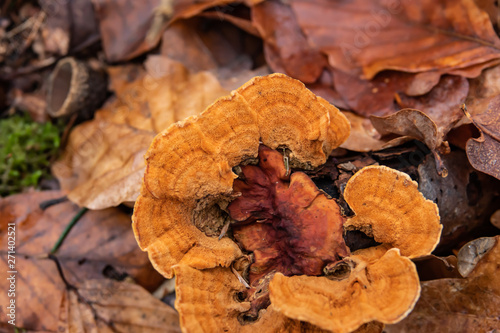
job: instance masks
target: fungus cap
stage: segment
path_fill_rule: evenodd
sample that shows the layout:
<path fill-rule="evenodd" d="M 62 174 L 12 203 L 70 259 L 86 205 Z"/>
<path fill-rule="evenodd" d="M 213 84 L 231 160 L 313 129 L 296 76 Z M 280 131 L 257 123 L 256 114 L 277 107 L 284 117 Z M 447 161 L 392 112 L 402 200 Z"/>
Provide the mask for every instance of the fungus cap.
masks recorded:
<path fill-rule="evenodd" d="M 250 303 L 238 300 L 238 294 L 246 289 L 238 280 L 229 268 L 215 268 L 203 270 L 198 270 L 185 265 L 178 265 L 174 267 L 176 278 L 176 296 L 175 307 L 179 312 L 180 321 L 183 332 L 238 332 L 242 333 L 265 332 L 293 332 L 324 333 L 328 332 L 312 325 L 291 319 L 276 311 L 271 304 L 266 310 L 261 310 L 257 321 L 244 323 L 243 313 L 250 308 Z"/>
<path fill-rule="evenodd" d="M 380 259 L 376 258 L 380 251 L 359 255 L 355 254 L 345 259 L 350 268 L 350 272 L 339 280 L 332 280 L 327 277 L 301 276 L 286 277 L 281 274 L 277 273 L 269 285 L 271 302 L 274 308 L 291 318 L 308 322 L 336 333 L 347 333 L 355 330 L 365 323 L 375 320 L 384 323 L 394 323 L 405 317 L 413 308 L 420 294 L 420 287 L 418 275 L 415 266 L 412 261 L 405 257 L 401 256 L 398 249 L 393 248 L 384 253 Z"/>
<path fill-rule="evenodd" d="M 402 255 L 411 258 L 430 254 L 439 242 L 442 229 L 437 205 L 423 196 L 418 190 L 418 184 L 411 179 L 407 174 L 384 166 L 369 166 L 360 170 L 347 182 L 344 193 L 344 198 L 356 215 L 348 220 L 344 225 L 345 230 L 359 230 L 372 237 L 378 242 L 388 244 L 392 247 L 400 249 Z"/>

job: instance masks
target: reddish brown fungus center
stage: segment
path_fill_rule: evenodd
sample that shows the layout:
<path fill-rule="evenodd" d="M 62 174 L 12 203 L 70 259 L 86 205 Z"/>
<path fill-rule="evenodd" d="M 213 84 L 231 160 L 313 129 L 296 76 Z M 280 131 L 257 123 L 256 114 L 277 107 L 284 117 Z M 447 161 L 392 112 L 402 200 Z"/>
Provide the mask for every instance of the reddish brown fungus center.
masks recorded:
<path fill-rule="evenodd" d="M 253 253 L 254 259 L 250 266 L 248 278 L 251 288 L 247 293 L 247 300 L 251 301 L 253 310 L 256 311 L 269 305 L 267 286 L 274 273 L 279 272 L 287 276 L 298 275 L 322 275 L 325 265 L 336 262 L 349 254 L 342 236 L 342 228 L 344 221 L 338 205 L 333 199 L 329 199 L 318 189 L 307 175 L 301 172 L 295 172 L 289 175 L 285 167 L 283 155 L 276 151 L 261 145 L 259 149 L 259 164 L 242 166 L 240 177 L 234 181 L 233 190 L 242 194 L 228 206 L 230 217 L 237 221 L 232 227 L 235 239 L 244 250 Z"/>

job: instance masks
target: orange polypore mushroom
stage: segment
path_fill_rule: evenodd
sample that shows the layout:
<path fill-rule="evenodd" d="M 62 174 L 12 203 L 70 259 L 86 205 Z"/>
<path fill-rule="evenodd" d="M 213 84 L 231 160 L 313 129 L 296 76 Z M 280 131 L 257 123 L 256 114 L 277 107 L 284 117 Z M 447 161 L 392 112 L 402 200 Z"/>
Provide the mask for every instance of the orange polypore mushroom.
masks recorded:
<path fill-rule="evenodd" d="M 146 155 L 147 166 L 141 193 L 136 203 L 133 218 L 133 229 L 139 245 L 148 253 L 155 268 L 168 278 L 176 275 L 177 308 L 184 331 L 271 332 L 319 332 L 323 331 L 348 332 L 361 327 L 366 332 L 380 331 L 380 322 L 393 323 L 403 318 L 413 308 L 420 291 L 415 265 L 408 259 L 430 253 L 438 242 L 441 230 L 436 205 L 424 198 L 418 191 L 416 183 L 403 173 L 384 167 L 367 167 L 356 173 L 346 185 L 344 197 L 356 215 L 349 218 L 343 216 L 335 200 L 327 198 L 303 172 L 291 172 L 291 168 L 309 169 L 323 164 L 330 152 L 349 136 L 349 123 L 337 109 L 305 88 L 303 84 L 281 73 L 253 79 L 227 97 L 219 99 L 201 114 L 171 126 L 155 138 Z M 344 230 L 360 230 L 383 245 L 350 253 L 343 239 Z"/>
<path fill-rule="evenodd" d="M 271 301 L 275 309 L 281 312 L 288 317 L 309 322 L 325 329 L 340 333 L 353 331 L 363 324 L 374 320 L 384 323 L 394 323 L 404 318 L 413 308 L 420 294 L 420 287 L 418 275 L 415 266 L 412 261 L 399 255 L 399 249 L 391 248 L 381 258 L 373 257 L 368 261 L 366 257 L 355 254 L 341 262 L 347 265 L 347 273 L 343 270 L 339 276 L 332 272 L 332 276 L 317 277 L 301 276 L 286 277 L 281 274 L 276 274 L 269 286 Z"/>
<path fill-rule="evenodd" d="M 200 269 L 221 266 L 227 267 L 242 254 L 237 244 L 227 236 L 219 241 L 217 237 L 228 220 L 228 216 L 222 210 L 233 197 L 233 181 L 237 177 L 232 168 L 256 158 L 261 143 L 271 148 L 287 148 L 290 165 L 312 168 L 324 163 L 331 150 L 339 146 L 349 135 L 349 123 L 339 110 L 311 92 L 300 82 L 280 73 L 262 77 L 256 77 L 226 97 L 220 98 L 198 116 L 194 116 L 173 125 L 155 137 L 146 155 L 147 166 L 141 191 L 134 208 L 133 229 L 140 247 L 147 252 L 155 268 L 167 278 L 173 277 L 173 266 L 181 263 Z"/>
<path fill-rule="evenodd" d="M 442 230 L 437 205 L 426 199 L 418 190 L 418 184 L 405 173 L 383 166 L 369 166 L 364 168 L 349 179 L 344 191 L 344 198 L 356 215 L 348 220 L 344 225 L 345 230 L 359 230 L 372 237 L 378 242 L 387 244 L 400 250 L 403 256 L 413 258 L 430 254 L 438 244 Z"/>

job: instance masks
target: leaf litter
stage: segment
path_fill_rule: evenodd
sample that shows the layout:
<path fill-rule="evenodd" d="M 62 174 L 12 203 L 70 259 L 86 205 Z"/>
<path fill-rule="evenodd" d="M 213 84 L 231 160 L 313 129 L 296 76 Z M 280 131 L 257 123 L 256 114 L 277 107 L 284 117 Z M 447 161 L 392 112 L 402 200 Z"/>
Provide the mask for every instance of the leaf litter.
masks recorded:
<path fill-rule="evenodd" d="M 487 1 L 425 1 L 417 5 L 409 1 L 396 2 L 377 0 L 366 3 L 317 0 L 311 1 L 150 1 L 139 3 L 99 0 L 90 5 L 76 0 L 56 10 L 47 0 L 36 4 L 16 4 L 8 7 L 0 22 L 0 109 L 4 118 L 23 109 L 40 122 L 49 119 L 45 106 L 45 80 L 58 58 L 71 55 L 89 63 L 98 63 L 109 75 L 108 98 L 91 120 L 81 123 L 68 120 L 66 143 L 51 170 L 63 191 L 28 192 L 0 200 L 0 244 L 6 244 L 5 224 L 13 220 L 17 227 L 18 311 L 16 326 L 33 332 L 130 331 L 180 331 L 177 313 L 149 294 L 163 282 L 138 247 L 130 229 L 130 209 L 120 204 L 132 205 L 138 196 L 145 168 L 143 157 L 155 135 L 175 123 L 195 114 L 253 77 L 279 71 L 304 82 L 315 93 L 340 108 L 352 125 L 349 140 L 333 151 L 324 166 L 305 171 L 320 189 L 336 200 L 347 217 L 354 214 L 342 195 L 350 177 L 367 165 L 384 165 L 406 173 L 419 184 L 419 191 L 438 206 L 444 233 L 433 255 L 414 260 L 422 284 L 422 294 L 414 310 L 402 322 L 384 327 L 386 332 L 422 329 L 450 332 L 465 329 L 489 331 L 499 329 L 497 295 L 493 266 L 498 246 L 470 253 L 468 258 L 459 249 L 475 239 L 474 248 L 479 249 L 482 236 L 498 245 L 499 165 L 500 41 L 494 29 L 498 27 L 498 6 Z M 47 256 L 73 216 L 82 211 L 81 207 L 88 208 L 50 260 Z M 361 248 L 378 244 L 364 234 L 347 231 L 345 235 L 346 243 Z M 69 201 L 42 210 L 36 207 L 40 202 L 68 195 Z M 14 332 L 2 311 L 0 329 Z M 300 323 L 298 331 L 320 331 L 311 324 Z M 456 275 L 465 261 L 472 272 L 465 276 Z M 381 323 L 364 325 L 367 331 L 382 331 Z M 58 187 L 47 178 L 38 185 L 45 189 Z M 224 238 L 232 237 L 231 227 Z"/>

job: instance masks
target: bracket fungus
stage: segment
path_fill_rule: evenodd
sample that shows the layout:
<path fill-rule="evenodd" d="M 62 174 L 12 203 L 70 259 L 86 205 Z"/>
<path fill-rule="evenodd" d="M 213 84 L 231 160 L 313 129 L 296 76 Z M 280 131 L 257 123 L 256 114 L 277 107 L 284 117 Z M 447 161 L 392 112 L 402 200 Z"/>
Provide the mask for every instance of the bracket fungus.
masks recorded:
<path fill-rule="evenodd" d="M 402 319 L 411 311 L 419 296 L 420 284 L 412 258 L 429 254 L 437 244 L 441 231 L 436 205 L 419 194 L 416 184 L 406 174 L 384 167 L 374 166 L 361 169 L 347 183 L 343 196 L 356 215 L 347 218 L 334 200 L 318 189 L 307 175 L 297 170 L 314 168 L 324 163 L 331 151 L 348 138 L 349 122 L 335 107 L 306 89 L 303 84 L 280 73 L 253 79 L 226 97 L 218 99 L 202 113 L 171 126 L 155 138 L 146 155 L 147 166 L 141 193 L 134 208 L 133 229 L 140 247 L 148 252 L 154 267 L 167 278 L 176 275 L 177 306 L 183 332 L 325 332 L 380 332 L 384 323 L 393 323 Z M 344 240 L 345 230 L 359 230 L 382 245 L 351 252 Z"/>
<path fill-rule="evenodd" d="M 291 165 L 311 168 L 323 164 L 332 150 L 347 139 L 350 129 L 349 123 L 339 110 L 311 92 L 300 82 L 280 73 L 262 77 L 256 77 L 226 97 L 217 100 L 199 115 L 174 124 L 156 136 L 145 157 L 147 165 L 141 192 L 135 206 L 133 218 L 133 229 L 140 247 L 147 252 L 153 264 L 158 271 L 168 278 L 173 276 L 172 266 L 181 263 L 200 269 L 221 266 L 227 267 L 242 254 L 237 244 L 227 237 L 218 240 L 216 236 L 228 219 L 221 211 L 233 197 L 233 181 L 237 177 L 232 168 L 257 157 L 259 144 L 275 149 L 281 147 L 288 149 Z"/>

